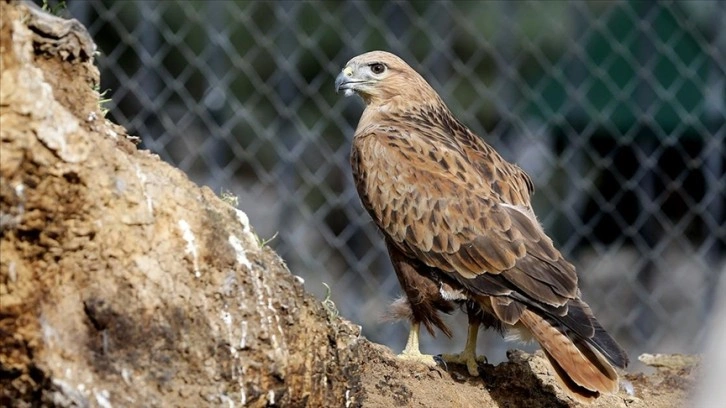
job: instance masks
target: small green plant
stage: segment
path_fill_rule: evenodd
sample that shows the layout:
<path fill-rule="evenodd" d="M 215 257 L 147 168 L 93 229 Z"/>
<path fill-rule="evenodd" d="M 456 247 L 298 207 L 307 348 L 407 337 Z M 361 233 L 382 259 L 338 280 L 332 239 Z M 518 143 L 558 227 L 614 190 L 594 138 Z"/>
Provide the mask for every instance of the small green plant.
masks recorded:
<path fill-rule="evenodd" d="M 66 1 L 58 1 L 55 5 L 51 5 L 48 0 L 43 0 L 42 3 L 41 9 L 55 16 L 60 16 L 61 12 L 67 9 Z"/>
<path fill-rule="evenodd" d="M 340 314 L 334 302 L 331 298 L 332 293 L 331 288 L 327 284 L 323 282 L 322 284 L 326 289 L 326 296 L 322 303 L 328 314 L 328 316 L 331 321 L 336 318 Z"/>
<path fill-rule="evenodd" d="M 237 208 L 239 204 L 239 200 L 237 196 L 233 194 L 230 190 L 227 190 L 223 188 L 220 193 L 220 196 L 221 200 L 225 202 L 231 206 Z"/>
<path fill-rule="evenodd" d="M 259 247 L 262 248 L 266 246 L 273 240 L 278 236 L 278 232 L 275 232 L 271 237 L 267 239 L 263 239 L 258 236 L 257 235 L 258 243 Z"/>
<path fill-rule="evenodd" d="M 112 101 L 112 98 L 106 97 L 110 91 L 110 89 L 107 89 L 102 92 L 100 90 L 100 84 L 98 83 L 93 86 L 94 92 L 98 93 L 99 98 L 98 102 L 99 104 L 99 108 L 104 118 L 108 114 L 109 110 L 107 104 Z"/>
<path fill-rule="evenodd" d="M 100 93 L 99 94 L 99 105 L 101 112 L 104 117 L 108 114 L 109 110 L 107 106 L 108 103 L 112 101 L 112 98 L 107 98 L 105 97 L 110 90 L 111 89 L 107 89 Z"/>

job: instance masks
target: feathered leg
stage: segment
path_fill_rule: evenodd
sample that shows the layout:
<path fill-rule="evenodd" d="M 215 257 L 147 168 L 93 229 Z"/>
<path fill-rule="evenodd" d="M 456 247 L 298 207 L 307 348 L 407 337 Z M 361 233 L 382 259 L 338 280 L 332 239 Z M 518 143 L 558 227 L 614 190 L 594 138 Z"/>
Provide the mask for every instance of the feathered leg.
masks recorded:
<path fill-rule="evenodd" d="M 411 324 L 406 347 L 399 357 L 403 359 L 422 362 L 430 366 L 437 365 L 433 356 L 421 354 L 419 347 L 419 333 L 421 323 L 433 336 L 435 328 L 439 328 L 446 336 L 451 336 L 451 332 L 438 314 L 442 312 L 449 313 L 454 310 L 454 304 L 442 298 L 437 285 L 430 277 L 430 269 L 420 262 L 407 257 L 400 252 L 394 245 L 387 241 L 387 245 L 392 263 L 401 287 L 405 293 L 405 297 L 398 299 L 392 306 L 393 318 L 406 318 Z"/>

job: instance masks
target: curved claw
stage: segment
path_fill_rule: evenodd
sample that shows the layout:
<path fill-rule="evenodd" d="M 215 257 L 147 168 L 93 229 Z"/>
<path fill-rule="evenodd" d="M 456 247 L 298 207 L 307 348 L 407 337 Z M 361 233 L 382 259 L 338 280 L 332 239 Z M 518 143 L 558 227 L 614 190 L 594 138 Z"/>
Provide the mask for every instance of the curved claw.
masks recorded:
<path fill-rule="evenodd" d="M 438 365 L 443 366 L 444 370 L 447 371 L 448 371 L 448 366 L 446 360 L 441 356 L 443 355 L 439 354 L 435 356 L 434 357 L 435 362 L 436 361 Z"/>

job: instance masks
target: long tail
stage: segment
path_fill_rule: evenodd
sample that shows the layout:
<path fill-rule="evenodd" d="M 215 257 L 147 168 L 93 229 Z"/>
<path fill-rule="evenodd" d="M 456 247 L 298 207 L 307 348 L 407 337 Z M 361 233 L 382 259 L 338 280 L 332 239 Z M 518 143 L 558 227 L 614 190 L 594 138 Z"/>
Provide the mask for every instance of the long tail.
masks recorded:
<path fill-rule="evenodd" d="M 553 367 L 564 389 L 577 400 L 587 402 L 597 397 L 602 393 L 613 393 L 618 391 L 618 375 L 613 366 L 608 360 L 598 349 L 602 349 L 601 344 L 607 344 L 611 342 L 619 348 L 609 335 L 603 330 L 595 330 L 595 337 L 587 340 L 581 339 L 576 335 L 568 336 L 566 329 L 559 324 L 537 314 L 531 310 L 525 309 L 522 313 L 519 320 L 532 334 L 540 344 Z M 615 364 L 622 365 L 616 358 Z M 598 328 L 601 328 L 593 318 Z"/>

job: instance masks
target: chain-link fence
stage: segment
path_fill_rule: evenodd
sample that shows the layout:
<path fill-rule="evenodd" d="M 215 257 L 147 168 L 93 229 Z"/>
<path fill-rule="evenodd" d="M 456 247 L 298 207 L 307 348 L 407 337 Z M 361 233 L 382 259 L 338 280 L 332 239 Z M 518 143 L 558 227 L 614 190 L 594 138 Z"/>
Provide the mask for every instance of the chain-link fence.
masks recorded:
<path fill-rule="evenodd" d="M 333 80 L 348 58 L 372 49 L 387 49 L 401 56 L 431 82 L 458 117 L 508 158 L 532 173 L 537 189 L 533 205 L 546 229 L 579 270 L 583 294 L 602 321 L 634 356 L 643 351 L 698 352 L 720 276 L 725 271 L 726 53 L 726 2 L 586 1 L 388 2 L 214 1 L 69 1 L 66 11 L 86 25 L 98 45 L 103 90 L 109 89 L 108 116 L 143 139 L 144 146 L 218 192 L 225 188 L 235 194 L 262 238 L 278 236 L 270 242 L 297 275 L 305 277 L 307 289 L 322 297 L 326 281 L 342 315 L 362 325 L 365 336 L 400 350 L 405 340 L 405 326 L 382 321 L 387 303 L 400 292 L 381 238 L 358 201 L 348 163 L 350 143 L 363 103 L 334 94 Z M 465 328 L 458 325 L 455 341 L 424 342 L 423 351 L 442 352 L 463 347 Z M 501 339 L 483 335 L 483 349 L 494 362 L 503 358 Z"/>

